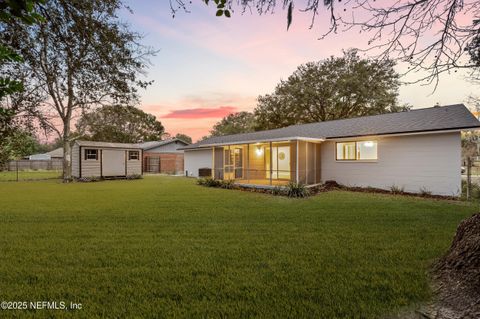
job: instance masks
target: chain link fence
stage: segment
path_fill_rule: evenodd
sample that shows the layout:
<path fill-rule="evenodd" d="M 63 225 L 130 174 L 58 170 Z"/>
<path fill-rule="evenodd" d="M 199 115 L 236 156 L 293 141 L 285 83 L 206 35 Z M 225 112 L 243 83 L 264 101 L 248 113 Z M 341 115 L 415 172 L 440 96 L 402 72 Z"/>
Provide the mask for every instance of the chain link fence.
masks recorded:
<path fill-rule="evenodd" d="M 10 161 L 3 170 L 0 170 L 0 182 L 23 181 L 43 180 L 50 179 L 57 179 L 61 177 L 62 173 L 62 160 L 19 160 L 15 161 Z"/>

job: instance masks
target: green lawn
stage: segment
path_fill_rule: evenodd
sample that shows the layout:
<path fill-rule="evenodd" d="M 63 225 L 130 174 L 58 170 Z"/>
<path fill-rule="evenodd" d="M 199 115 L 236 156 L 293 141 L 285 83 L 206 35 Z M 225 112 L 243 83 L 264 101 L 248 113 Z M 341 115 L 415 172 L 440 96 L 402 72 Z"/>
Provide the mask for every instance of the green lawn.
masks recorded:
<path fill-rule="evenodd" d="M 60 177 L 62 173 L 61 171 L 49 170 L 28 170 L 24 171 L 18 171 L 18 180 L 36 180 L 51 179 L 55 179 Z M 5 181 L 17 181 L 17 171 L 0 171 L 0 182 Z"/>
<path fill-rule="evenodd" d="M 0 183 L 0 301 L 61 301 L 82 303 L 84 309 L 73 311 L 0 311 L 0 317 L 34 318 L 67 317 L 92 318 L 99 317 L 122 318 L 243 318 L 266 317 L 315 318 L 368 318 L 382 316 L 427 300 L 431 297 L 427 272 L 431 263 L 447 249 L 458 223 L 477 209 L 472 204 L 395 196 L 334 191 L 303 200 L 290 199 L 255 193 L 199 187 L 192 179 L 152 176 L 142 180 L 63 184 L 55 180 L 35 182 Z"/>

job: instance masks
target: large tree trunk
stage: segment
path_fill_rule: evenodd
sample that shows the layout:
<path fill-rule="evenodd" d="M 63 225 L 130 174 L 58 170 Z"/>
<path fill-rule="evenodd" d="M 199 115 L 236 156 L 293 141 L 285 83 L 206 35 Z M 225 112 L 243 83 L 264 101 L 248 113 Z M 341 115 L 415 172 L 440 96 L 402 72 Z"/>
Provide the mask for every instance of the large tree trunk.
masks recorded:
<path fill-rule="evenodd" d="M 72 178 L 72 174 L 71 153 L 72 153 L 70 141 L 70 129 L 68 125 L 65 125 L 64 128 L 63 137 L 62 135 L 63 143 L 63 181 L 66 182 L 70 182 Z"/>

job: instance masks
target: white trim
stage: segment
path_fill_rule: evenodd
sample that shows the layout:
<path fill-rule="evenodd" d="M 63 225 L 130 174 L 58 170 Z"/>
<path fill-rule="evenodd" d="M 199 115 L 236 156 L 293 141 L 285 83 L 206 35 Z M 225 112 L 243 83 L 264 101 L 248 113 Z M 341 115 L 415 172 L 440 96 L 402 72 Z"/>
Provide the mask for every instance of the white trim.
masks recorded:
<path fill-rule="evenodd" d="M 183 149 L 185 148 L 178 148 L 181 150 L 187 151 L 202 148 L 209 148 L 215 146 L 235 145 L 244 144 L 255 144 L 259 143 L 280 142 L 288 142 L 296 140 L 298 141 L 299 140 L 320 143 L 326 140 L 322 138 L 297 137 L 282 137 L 284 138 L 262 139 L 256 140 L 240 141 L 220 143 L 216 143 L 200 145 L 197 147 L 188 149 L 190 148 Z"/>
<path fill-rule="evenodd" d="M 300 182 L 299 181 L 299 142 L 297 139 L 296 144 L 296 183 Z"/>
<path fill-rule="evenodd" d="M 198 147 L 190 148 L 181 148 L 177 149 L 186 151 L 202 149 L 209 148 L 215 146 L 231 145 L 242 144 L 250 144 L 272 142 L 278 141 L 282 142 L 282 141 L 286 142 L 298 140 L 307 141 L 315 143 L 320 143 L 326 141 L 338 141 L 356 139 L 365 138 L 380 137 L 401 136 L 412 135 L 433 134 L 437 134 L 454 132 L 471 131 L 480 130 L 480 127 L 466 127 L 468 128 L 453 129 L 449 129 L 434 131 L 424 131 L 405 133 L 389 133 L 373 135 L 359 135 L 346 137 L 332 138 L 321 138 L 299 137 L 290 137 L 267 139 L 251 140 L 234 142 L 216 143 L 200 145 Z"/>
<path fill-rule="evenodd" d="M 371 135 L 354 136 L 339 138 L 328 138 L 325 140 L 330 141 L 342 141 L 351 140 L 356 139 L 354 140 L 362 139 L 390 137 L 401 136 L 417 135 L 438 134 L 456 132 L 469 131 L 480 130 L 480 127 L 473 127 L 475 128 L 455 129 L 435 131 L 425 131 L 419 132 L 403 133 L 399 133 Z"/>

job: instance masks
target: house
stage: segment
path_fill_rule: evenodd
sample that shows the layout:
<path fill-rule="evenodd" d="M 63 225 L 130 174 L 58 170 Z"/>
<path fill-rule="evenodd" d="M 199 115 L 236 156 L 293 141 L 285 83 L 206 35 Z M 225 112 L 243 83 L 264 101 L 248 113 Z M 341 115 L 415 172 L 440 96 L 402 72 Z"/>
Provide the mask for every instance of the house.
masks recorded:
<path fill-rule="evenodd" d="M 25 157 L 25 159 L 32 160 L 55 160 L 55 159 L 59 160 L 63 160 L 63 148 L 61 147 L 59 148 L 58 148 L 49 152 L 44 153 L 40 154 L 33 154 Z"/>
<path fill-rule="evenodd" d="M 72 150 L 72 176 L 76 178 L 89 177 L 123 177 L 131 175 L 142 174 L 142 148 L 137 144 L 115 143 L 87 141 L 75 141 Z"/>
<path fill-rule="evenodd" d="M 210 138 L 184 147 L 185 175 L 198 177 L 200 172 L 206 172 L 214 178 L 222 180 L 233 179 L 236 183 L 251 186 L 272 187 L 278 185 L 284 185 L 291 181 L 313 186 L 331 179 L 343 185 L 389 189 L 394 185 L 410 192 L 428 191 L 438 195 L 461 195 L 461 130 L 479 130 L 480 123 L 463 104 L 421 109 L 402 112 L 290 126 L 278 129 Z"/>
<path fill-rule="evenodd" d="M 183 173 L 184 167 L 184 154 L 183 150 L 179 150 L 179 148 L 190 144 L 178 138 L 172 138 L 166 140 L 141 143 L 139 145 L 143 150 L 143 168 L 144 172 L 153 173 L 176 174 Z"/>

